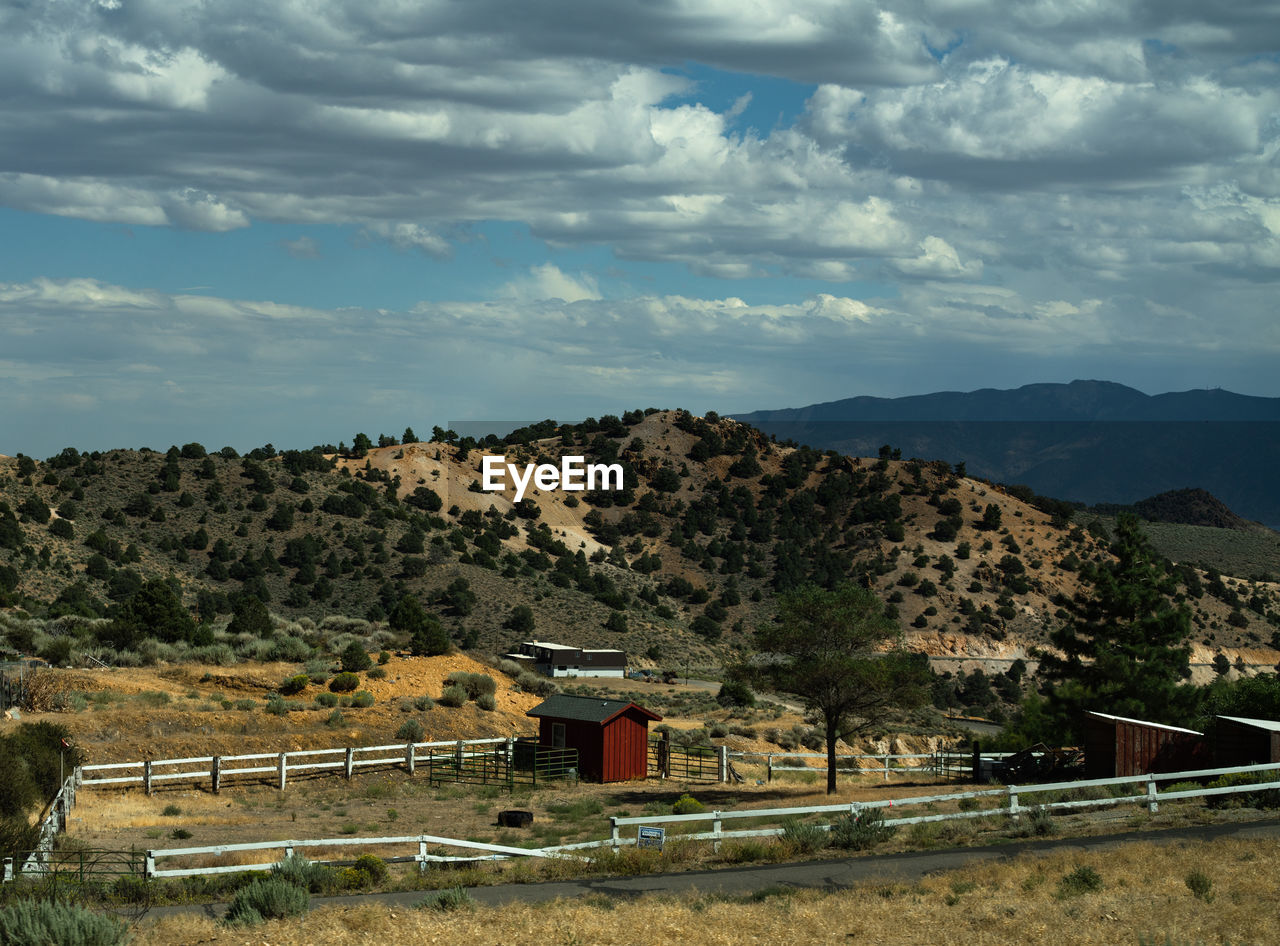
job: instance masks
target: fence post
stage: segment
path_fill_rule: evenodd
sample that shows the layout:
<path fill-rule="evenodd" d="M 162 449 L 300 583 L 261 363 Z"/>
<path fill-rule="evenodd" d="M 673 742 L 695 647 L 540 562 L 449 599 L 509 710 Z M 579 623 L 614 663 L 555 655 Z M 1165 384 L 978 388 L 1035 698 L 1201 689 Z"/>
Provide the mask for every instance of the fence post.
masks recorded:
<path fill-rule="evenodd" d="M 427 845 L 425 841 L 420 839 L 417 858 L 419 873 L 425 873 L 427 869 Z"/>
<path fill-rule="evenodd" d="M 214 756 L 212 760 L 211 773 L 211 787 L 212 793 L 216 795 L 220 792 L 221 760 L 221 756 Z"/>
<path fill-rule="evenodd" d="M 144 791 L 147 796 L 152 795 L 152 765 L 151 760 L 145 760 L 143 766 L 143 775 Z"/>
<path fill-rule="evenodd" d="M 151 850 L 147 850 L 144 862 L 144 877 L 147 879 L 153 879 L 155 872 L 155 853 Z"/>
<path fill-rule="evenodd" d="M 1010 785 L 1008 788 L 1008 792 L 1010 815 L 1011 820 L 1015 821 L 1019 821 L 1019 803 L 1017 790 L 1016 786 Z"/>
<path fill-rule="evenodd" d="M 411 742 L 406 745 L 406 765 L 409 776 L 414 775 L 416 766 L 416 759 L 415 744 Z"/>
<path fill-rule="evenodd" d="M 713 852 L 719 853 L 721 845 L 721 839 L 723 826 L 721 819 L 721 811 L 713 811 Z"/>
<path fill-rule="evenodd" d="M 720 783 L 729 781 L 728 770 L 728 745 L 721 745 L 716 747 L 717 755 L 717 779 Z"/>
<path fill-rule="evenodd" d="M 289 841 L 285 843 L 285 848 L 284 859 L 292 859 L 295 855 L 294 841 Z"/>
<path fill-rule="evenodd" d="M 767 782 L 771 783 L 773 775 L 773 755 L 769 754 L 767 757 Z"/>
<path fill-rule="evenodd" d="M 351 747 L 347 747 L 345 752 L 344 773 L 346 779 L 351 781 L 353 774 L 353 760 L 354 749 Z"/>
<path fill-rule="evenodd" d="M 1154 775 L 1149 775 L 1146 788 L 1146 792 L 1148 799 L 1148 807 L 1149 813 L 1154 814 L 1158 812 L 1159 806 L 1156 800 L 1158 793 L 1158 787 Z"/>
<path fill-rule="evenodd" d="M 282 792 L 286 786 L 286 770 L 287 766 L 286 759 L 286 753 L 280 752 L 278 758 L 278 787 Z"/>
<path fill-rule="evenodd" d="M 508 736 L 506 743 L 506 762 L 509 772 L 514 765 L 514 750 L 515 738 L 512 736 Z"/>
<path fill-rule="evenodd" d="M 456 745 L 455 754 L 455 764 L 459 773 L 462 770 L 464 761 L 464 748 L 465 744 L 463 740 L 458 740 Z"/>
<path fill-rule="evenodd" d="M 885 782 L 889 781 L 889 777 L 890 759 L 888 753 L 884 757 L 884 773 L 883 777 Z"/>
<path fill-rule="evenodd" d="M 13 881 L 13 857 L 6 857 L 3 861 L 3 883 L 8 883 Z"/>
<path fill-rule="evenodd" d="M 610 816 L 611 832 L 610 840 L 613 852 L 617 854 L 620 850 L 620 831 L 616 816 Z"/>

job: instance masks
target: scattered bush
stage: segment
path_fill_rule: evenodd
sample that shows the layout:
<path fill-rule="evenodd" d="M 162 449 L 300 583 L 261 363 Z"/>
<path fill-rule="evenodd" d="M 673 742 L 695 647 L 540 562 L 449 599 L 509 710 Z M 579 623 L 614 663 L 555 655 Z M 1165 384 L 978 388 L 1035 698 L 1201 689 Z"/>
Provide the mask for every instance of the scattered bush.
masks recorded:
<path fill-rule="evenodd" d="M 1198 869 L 1194 869 L 1187 874 L 1185 880 L 1186 886 L 1195 897 L 1207 903 L 1211 903 L 1213 899 L 1212 889 L 1213 883 L 1211 878 L 1204 872 Z"/>
<path fill-rule="evenodd" d="M 724 681 L 716 697 L 716 702 L 723 706 L 729 707 L 733 706 L 752 707 L 756 706 L 756 697 L 748 685 L 740 681 L 734 680 Z"/>
<path fill-rule="evenodd" d="M 177 804 L 167 804 L 161 812 L 162 816 L 171 817 L 181 815 L 182 809 Z"/>
<path fill-rule="evenodd" d="M 358 672 L 367 670 L 372 666 L 372 662 L 363 645 L 358 641 L 353 641 L 341 652 L 340 661 L 343 671 L 350 672 Z"/>
<path fill-rule="evenodd" d="M 693 814 L 705 812 L 705 806 L 695 798 L 687 793 L 684 793 L 672 806 L 672 813 L 678 815 Z"/>
<path fill-rule="evenodd" d="M 357 674 L 353 672 L 342 672 L 333 677 L 329 683 L 329 689 L 335 693 L 344 693 L 354 691 L 360 683 L 359 678 Z"/>
<path fill-rule="evenodd" d="M 367 672 L 367 676 L 369 679 L 380 680 L 387 678 L 387 672 L 385 668 L 381 666 L 375 666 Z"/>
<path fill-rule="evenodd" d="M 515 680 L 521 691 L 546 698 L 560 691 L 552 679 L 532 671 L 522 670 Z"/>
<path fill-rule="evenodd" d="M 836 847 L 848 850 L 867 850 L 891 838 L 896 831 L 896 827 L 885 824 L 882 808 L 866 808 L 855 814 L 844 815 L 833 822 L 831 830 L 831 843 Z"/>
<path fill-rule="evenodd" d="M 329 708 L 337 706 L 339 697 L 335 694 L 330 692 L 324 692 L 316 695 L 314 699 L 316 704 L 322 707 Z"/>
<path fill-rule="evenodd" d="M 827 846 L 831 841 L 830 834 L 820 825 L 804 822 L 797 818 L 791 817 L 784 820 L 781 838 L 784 844 L 797 853 L 808 854 L 818 851 Z"/>
<path fill-rule="evenodd" d="M 438 701 L 443 706 L 455 708 L 464 705 L 467 701 L 467 691 L 460 686 L 453 686 L 447 686 L 443 691 Z"/>
<path fill-rule="evenodd" d="M 475 901 L 463 887 L 458 886 L 436 892 L 427 896 L 416 905 L 416 909 L 427 909 L 445 912 L 461 909 L 470 909 L 474 907 Z"/>
<path fill-rule="evenodd" d="M 1251 792 L 1241 792 L 1209 796 L 1205 799 L 1207 806 L 1212 809 L 1235 808 L 1248 807 L 1262 809 L 1280 808 L 1280 789 L 1266 789 L 1261 791 Z M 1228 773 L 1210 782 L 1208 786 L 1213 788 L 1253 784 L 1273 780 L 1275 773 Z"/>
<path fill-rule="evenodd" d="M 395 738 L 410 742 L 418 742 L 422 741 L 425 731 L 423 724 L 416 719 L 408 719 L 398 729 L 395 734 Z"/>
<path fill-rule="evenodd" d="M 1062 878 L 1059 882 L 1056 896 L 1059 900 L 1103 889 L 1104 883 L 1099 873 L 1093 867 L 1085 865 L 1077 868 Z"/>
<path fill-rule="evenodd" d="M 474 700 L 485 694 L 496 694 L 496 683 L 491 676 L 485 674 L 462 672 L 456 672 L 449 675 L 444 682 L 446 686 L 458 686 L 464 689 L 468 698 Z"/>
<path fill-rule="evenodd" d="M 361 854 L 352 865 L 354 869 L 363 872 L 368 878 L 370 883 L 375 884 L 383 882 L 387 878 L 388 870 L 385 862 L 374 854 Z"/>
<path fill-rule="evenodd" d="M 307 888 L 297 885 L 277 876 L 254 880 L 236 894 L 227 912 L 225 920 L 228 924 L 241 925 L 255 925 L 265 920 L 300 916 L 306 913 L 310 905 L 310 894 Z"/>
<path fill-rule="evenodd" d="M 313 863 L 304 857 L 296 854 L 289 854 L 271 868 L 271 876 L 313 893 L 322 893 L 334 886 L 334 870 L 326 865 Z"/>
<path fill-rule="evenodd" d="M 488 711 L 494 711 L 496 708 L 496 699 L 493 694 L 482 694 L 476 698 L 476 704 L 481 710 Z"/>
<path fill-rule="evenodd" d="M 70 903 L 51 901 L 18 900 L 0 910 L 0 944 L 74 944 L 78 946 L 118 946 L 127 941 L 127 926 L 116 918 L 97 914 L 87 909 Z"/>
<path fill-rule="evenodd" d="M 356 708 L 366 708 L 374 705 L 375 700 L 372 694 L 368 691 L 361 690 L 355 693 L 352 698 L 352 706 Z"/>
<path fill-rule="evenodd" d="M 434 707 L 435 701 L 428 695 L 424 694 L 416 698 L 413 702 L 413 707 L 419 711 L 426 711 Z"/>
<path fill-rule="evenodd" d="M 287 696 L 294 695 L 303 691 L 311 682 L 310 674 L 303 673 L 289 677 L 280 685 L 279 692 L 283 695 Z"/>

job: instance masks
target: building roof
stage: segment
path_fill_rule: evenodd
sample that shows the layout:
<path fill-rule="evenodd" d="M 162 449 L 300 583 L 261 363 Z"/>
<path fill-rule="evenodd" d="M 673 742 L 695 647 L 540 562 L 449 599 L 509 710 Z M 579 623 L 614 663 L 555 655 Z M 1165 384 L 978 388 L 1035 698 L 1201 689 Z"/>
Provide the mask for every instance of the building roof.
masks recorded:
<path fill-rule="evenodd" d="M 569 645 L 540 641 L 527 641 L 522 643 L 522 646 L 536 647 L 554 651 L 567 651 L 587 653 L 625 653 L 617 649 L 583 648 Z"/>
<path fill-rule="evenodd" d="M 1155 729 L 1200 736 L 1204 734 L 1194 730 L 1147 721 L 1117 716 L 1094 711 L 1090 711 L 1089 715 L 1095 716 L 1109 721 L 1133 724 Z"/>
<path fill-rule="evenodd" d="M 1247 718 L 1227 716 L 1219 716 L 1218 718 L 1241 724 L 1252 726 L 1257 728 L 1276 732 L 1280 732 L 1280 721 L 1251 718 Z"/>
<path fill-rule="evenodd" d="M 605 724 L 631 707 L 655 721 L 662 720 L 661 716 L 634 702 L 563 694 L 555 694 L 528 711 L 525 715 L 537 718 L 544 717 Z"/>

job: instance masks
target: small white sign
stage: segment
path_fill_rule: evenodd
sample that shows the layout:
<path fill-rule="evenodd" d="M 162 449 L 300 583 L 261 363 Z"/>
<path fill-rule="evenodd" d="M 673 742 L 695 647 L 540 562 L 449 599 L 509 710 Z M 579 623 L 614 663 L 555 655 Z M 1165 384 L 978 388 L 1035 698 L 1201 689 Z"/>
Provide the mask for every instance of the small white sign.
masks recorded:
<path fill-rule="evenodd" d="M 638 826 L 637 847 L 644 848 L 656 848 L 662 851 L 665 837 L 665 829 L 661 827 L 647 826 Z"/>

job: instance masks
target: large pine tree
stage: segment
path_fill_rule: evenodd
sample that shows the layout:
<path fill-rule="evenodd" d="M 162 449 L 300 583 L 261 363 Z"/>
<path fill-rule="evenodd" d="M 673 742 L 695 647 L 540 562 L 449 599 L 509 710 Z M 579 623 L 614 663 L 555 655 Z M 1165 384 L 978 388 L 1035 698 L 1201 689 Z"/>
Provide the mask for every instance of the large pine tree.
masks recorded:
<path fill-rule="evenodd" d="M 1039 725 L 1042 737 L 1061 744 L 1079 741 L 1084 715 L 1089 710 L 1177 725 L 1185 724 L 1190 705 L 1190 689 L 1179 685 L 1190 676 L 1190 615 L 1186 606 L 1173 601 L 1178 585 L 1168 563 L 1156 554 L 1135 517 L 1124 513 L 1119 517 L 1111 550 L 1115 560 L 1086 566 L 1081 575 L 1091 587 L 1073 601 L 1070 619 L 1049 638 L 1058 653 L 1044 654 L 1039 672 L 1052 686 Z"/>

